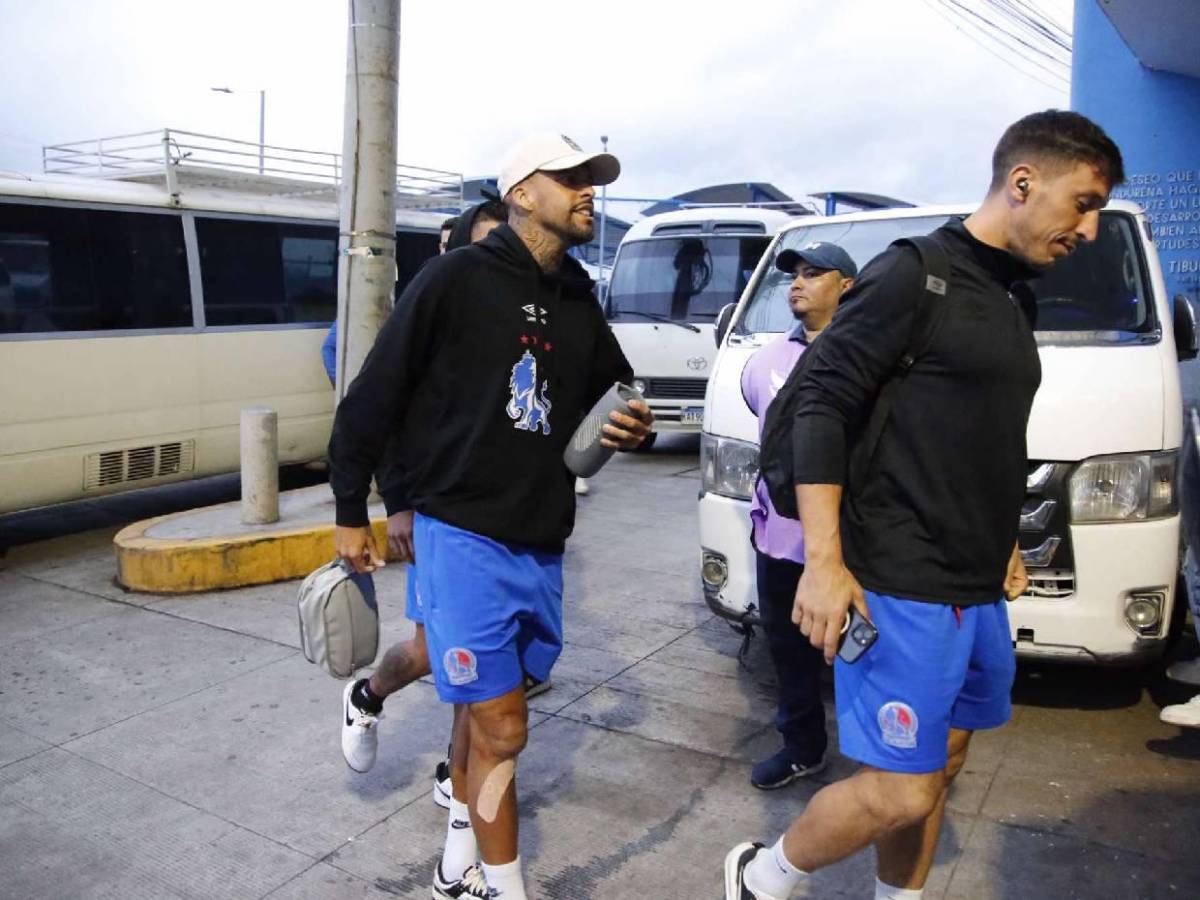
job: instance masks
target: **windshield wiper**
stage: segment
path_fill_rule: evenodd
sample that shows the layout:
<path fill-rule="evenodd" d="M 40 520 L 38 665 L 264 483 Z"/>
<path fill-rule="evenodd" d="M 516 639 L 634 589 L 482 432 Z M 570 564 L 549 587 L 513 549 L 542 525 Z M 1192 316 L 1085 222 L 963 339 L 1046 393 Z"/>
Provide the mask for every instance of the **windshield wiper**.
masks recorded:
<path fill-rule="evenodd" d="M 614 310 L 614 315 L 631 315 L 642 316 L 657 321 L 678 326 L 699 334 L 701 329 L 691 323 L 675 320 L 667 316 L 636 310 L 627 310 L 618 308 Z"/>

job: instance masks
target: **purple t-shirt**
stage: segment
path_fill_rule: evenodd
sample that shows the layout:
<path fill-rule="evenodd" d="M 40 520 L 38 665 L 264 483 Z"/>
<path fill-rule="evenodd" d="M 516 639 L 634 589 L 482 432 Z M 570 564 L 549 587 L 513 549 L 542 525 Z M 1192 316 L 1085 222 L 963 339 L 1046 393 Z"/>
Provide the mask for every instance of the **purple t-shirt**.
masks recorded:
<path fill-rule="evenodd" d="M 749 408 L 759 420 L 759 438 L 761 443 L 764 416 L 768 406 L 783 385 L 808 344 L 802 323 L 798 323 L 791 331 L 778 337 L 758 350 L 745 365 L 741 380 L 742 394 Z M 799 521 L 779 515 L 771 503 L 765 482 L 760 477 L 756 484 L 750 512 L 753 544 L 758 551 L 772 558 L 801 563 L 805 562 L 803 533 Z"/>

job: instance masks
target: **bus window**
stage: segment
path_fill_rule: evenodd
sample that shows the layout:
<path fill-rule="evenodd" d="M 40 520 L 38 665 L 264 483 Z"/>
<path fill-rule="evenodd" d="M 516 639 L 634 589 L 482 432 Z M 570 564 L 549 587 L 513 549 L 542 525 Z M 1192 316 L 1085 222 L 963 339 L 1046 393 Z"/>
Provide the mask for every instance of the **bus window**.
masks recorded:
<path fill-rule="evenodd" d="M 285 303 L 291 310 L 292 322 L 330 322 L 336 315 L 336 292 L 337 252 L 336 233 L 317 236 L 306 233 L 317 229 L 304 228 L 301 234 L 294 226 L 281 226 L 280 244 L 283 267 L 283 290 Z"/>
<path fill-rule="evenodd" d="M 0 207 L 0 333 L 15 334 L 191 327 L 192 321 L 190 294 L 180 216 L 175 215 L 91 210 L 65 207 L 2 203 Z"/>
<path fill-rule="evenodd" d="M 329 322 L 336 316 L 337 229 L 332 226 L 196 217 L 196 229 L 200 255 L 206 324 L 210 326 L 238 326 Z"/>
<path fill-rule="evenodd" d="M 430 233 L 426 232 L 398 231 L 396 248 L 397 278 L 395 295 L 397 299 L 424 263 L 438 254 L 440 236 L 438 232 Z"/>

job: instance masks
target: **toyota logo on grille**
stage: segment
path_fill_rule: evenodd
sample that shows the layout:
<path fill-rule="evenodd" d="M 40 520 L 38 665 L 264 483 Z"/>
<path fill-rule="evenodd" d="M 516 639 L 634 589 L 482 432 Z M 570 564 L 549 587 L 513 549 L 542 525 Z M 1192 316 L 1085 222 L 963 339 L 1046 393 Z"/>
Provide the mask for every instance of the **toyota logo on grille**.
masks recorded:
<path fill-rule="evenodd" d="M 686 361 L 688 368 L 694 371 L 699 371 L 707 368 L 708 363 L 705 357 L 698 356 L 690 358 Z"/>

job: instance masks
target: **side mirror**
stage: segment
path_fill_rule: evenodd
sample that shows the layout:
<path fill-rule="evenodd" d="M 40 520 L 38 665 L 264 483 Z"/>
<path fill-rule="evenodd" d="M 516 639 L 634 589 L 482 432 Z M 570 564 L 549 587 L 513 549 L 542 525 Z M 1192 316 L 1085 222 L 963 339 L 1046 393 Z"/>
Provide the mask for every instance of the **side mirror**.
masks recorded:
<path fill-rule="evenodd" d="M 714 336 L 716 344 L 719 348 L 729 330 L 736 307 L 736 303 L 730 303 L 722 307 L 719 312 L 715 323 Z"/>
<path fill-rule="evenodd" d="M 1198 343 L 1196 319 L 1194 310 L 1186 295 L 1179 294 L 1174 297 L 1173 304 L 1173 328 L 1178 360 L 1182 361 L 1195 359 L 1200 351 L 1200 347 Z"/>

